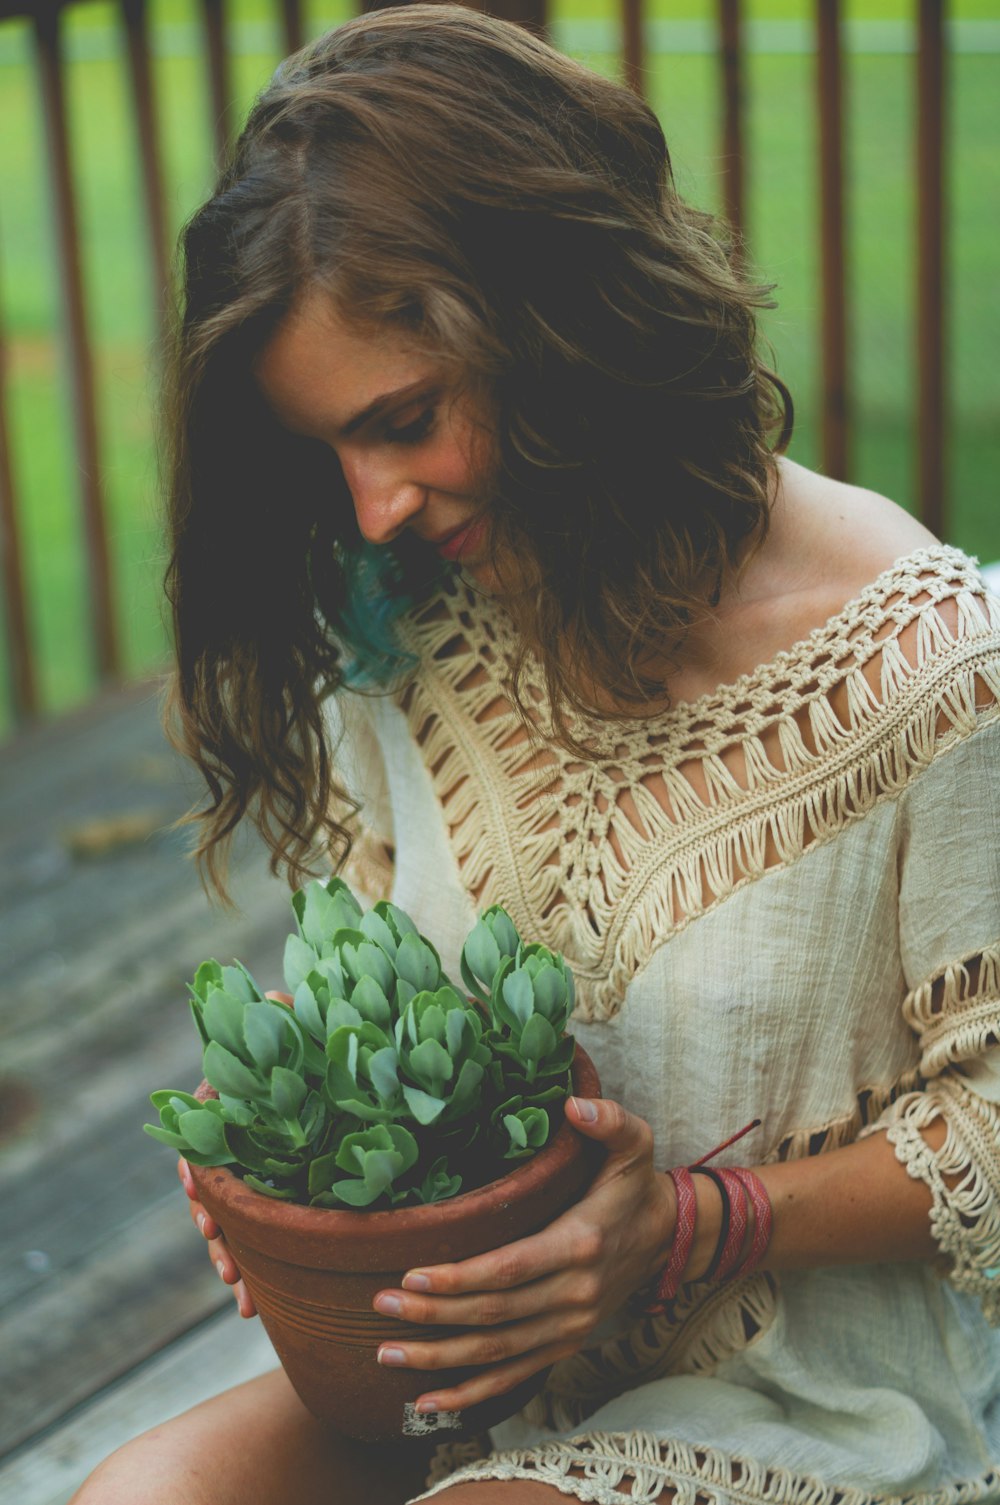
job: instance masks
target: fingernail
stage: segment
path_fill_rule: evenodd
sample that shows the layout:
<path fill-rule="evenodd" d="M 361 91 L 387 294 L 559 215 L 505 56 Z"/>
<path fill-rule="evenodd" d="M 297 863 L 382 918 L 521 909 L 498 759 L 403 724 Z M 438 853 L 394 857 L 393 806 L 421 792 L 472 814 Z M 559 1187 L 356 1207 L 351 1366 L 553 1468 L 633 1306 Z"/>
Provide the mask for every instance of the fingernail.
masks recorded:
<path fill-rule="evenodd" d="M 225 1275 L 225 1268 L 224 1263 L 221 1259 L 216 1262 L 216 1268 L 220 1276 L 224 1279 Z"/>
<path fill-rule="evenodd" d="M 596 1122 L 598 1114 L 596 1106 L 592 1101 L 573 1097 L 568 1100 L 573 1104 L 575 1111 L 582 1121 L 589 1122 Z"/>
<path fill-rule="evenodd" d="M 438 1401 L 435 1397 L 421 1398 L 416 1403 L 416 1411 L 421 1414 L 425 1414 L 438 1411 L 441 1407 Z"/>
<path fill-rule="evenodd" d="M 400 1348 L 382 1345 L 378 1351 L 377 1358 L 379 1363 L 385 1365 L 405 1365 L 407 1361 L 404 1351 Z"/>
<path fill-rule="evenodd" d="M 399 1297 L 391 1294 L 377 1296 L 374 1307 L 383 1314 L 398 1316 L 402 1310 L 402 1303 Z"/>
<path fill-rule="evenodd" d="M 426 1291 L 430 1289 L 430 1280 L 428 1276 L 419 1272 L 409 1272 L 403 1277 L 402 1284 L 403 1288 L 407 1290 L 420 1291 Z"/>
<path fill-rule="evenodd" d="M 203 1213 L 199 1213 L 196 1219 L 197 1225 L 200 1231 L 204 1232 L 204 1229 L 206 1221 L 206 1215 Z"/>

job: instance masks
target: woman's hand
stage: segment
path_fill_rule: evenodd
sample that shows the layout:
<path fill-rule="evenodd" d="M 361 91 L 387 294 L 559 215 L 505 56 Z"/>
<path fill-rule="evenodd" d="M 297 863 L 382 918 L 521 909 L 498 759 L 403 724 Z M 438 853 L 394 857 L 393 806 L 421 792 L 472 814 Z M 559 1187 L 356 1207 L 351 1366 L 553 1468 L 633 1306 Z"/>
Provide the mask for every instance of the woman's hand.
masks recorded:
<path fill-rule="evenodd" d="M 233 1289 L 238 1309 L 241 1317 L 250 1318 L 257 1315 L 256 1307 L 240 1275 L 240 1271 L 228 1248 L 219 1226 L 198 1200 L 188 1163 L 181 1157 L 178 1162 L 179 1177 L 189 1200 L 192 1220 L 208 1242 L 210 1256 L 222 1280 Z M 291 1005 L 293 995 L 280 991 L 270 991 L 263 996 Z"/>
<path fill-rule="evenodd" d="M 188 1163 L 181 1157 L 178 1162 L 178 1171 L 181 1182 L 188 1197 L 192 1220 L 208 1242 L 210 1256 L 222 1280 L 233 1289 L 240 1316 L 248 1318 L 257 1315 L 256 1308 L 217 1224 L 198 1200 Z"/>
<path fill-rule="evenodd" d="M 572 1097 L 567 1102 L 567 1121 L 577 1130 L 607 1146 L 607 1159 L 586 1196 L 539 1233 L 460 1263 L 432 1266 L 406 1273 L 401 1289 L 380 1291 L 372 1303 L 378 1311 L 415 1323 L 470 1327 L 478 1330 L 432 1342 L 382 1343 L 378 1361 L 429 1370 L 482 1365 L 482 1373 L 455 1388 L 429 1391 L 416 1402 L 418 1411 L 457 1411 L 504 1393 L 538 1371 L 584 1347 L 597 1326 L 658 1273 L 668 1257 L 676 1213 L 672 1182 L 652 1169 L 653 1135 L 647 1124 L 612 1100 L 584 1101 L 582 1109 Z M 592 1123 L 583 1116 L 591 1108 L 597 1111 Z"/>

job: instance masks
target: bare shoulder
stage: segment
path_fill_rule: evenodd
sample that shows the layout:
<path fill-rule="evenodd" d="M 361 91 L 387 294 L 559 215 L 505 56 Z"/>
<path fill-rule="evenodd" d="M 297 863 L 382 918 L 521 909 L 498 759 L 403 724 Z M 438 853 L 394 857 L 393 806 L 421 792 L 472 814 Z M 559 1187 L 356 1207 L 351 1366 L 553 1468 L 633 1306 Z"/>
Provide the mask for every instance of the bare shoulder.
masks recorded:
<path fill-rule="evenodd" d="M 780 483 L 773 514 L 778 546 L 774 558 L 785 568 L 790 586 L 812 586 L 828 603 L 838 597 L 842 606 L 903 556 L 938 543 L 934 535 L 902 507 L 878 492 L 828 478 L 790 461 L 780 461 Z"/>
<path fill-rule="evenodd" d="M 733 592 L 692 645 L 693 651 L 675 682 L 679 698 L 688 699 L 753 670 L 804 639 L 836 615 L 900 558 L 938 543 L 932 533 L 892 500 L 871 490 L 830 479 L 783 458 L 772 511 L 771 528 L 763 547 L 751 560 Z"/>

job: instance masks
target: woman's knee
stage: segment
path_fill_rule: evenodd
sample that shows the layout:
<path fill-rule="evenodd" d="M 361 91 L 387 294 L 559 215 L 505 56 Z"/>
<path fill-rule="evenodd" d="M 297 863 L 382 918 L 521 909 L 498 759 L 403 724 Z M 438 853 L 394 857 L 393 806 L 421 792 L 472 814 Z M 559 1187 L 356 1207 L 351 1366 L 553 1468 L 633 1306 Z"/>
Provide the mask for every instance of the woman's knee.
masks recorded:
<path fill-rule="evenodd" d="M 432 1443 L 402 1447 L 352 1443 L 315 1420 L 302 1404 L 282 1371 L 278 1370 L 231 1389 L 136 1437 L 108 1457 L 83 1484 L 69 1505 L 175 1505 L 180 1498 L 188 1505 L 285 1505 L 289 1499 L 301 1505 L 397 1505 L 424 1489 Z"/>

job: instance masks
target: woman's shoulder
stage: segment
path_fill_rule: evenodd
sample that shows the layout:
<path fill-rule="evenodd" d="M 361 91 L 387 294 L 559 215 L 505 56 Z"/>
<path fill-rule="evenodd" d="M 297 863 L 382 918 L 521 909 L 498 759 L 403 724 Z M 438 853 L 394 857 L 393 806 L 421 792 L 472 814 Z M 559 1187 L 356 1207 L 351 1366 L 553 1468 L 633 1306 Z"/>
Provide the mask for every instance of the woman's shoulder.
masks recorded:
<path fill-rule="evenodd" d="M 768 665 L 786 672 L 792 662 L 822 655 L 831 640 L 866 634 L 878 639 L 891 634 L 901 655 L 913 664 L 918 654 L 921 615 L 933 612 L 949 636 L 959 632 L 960 596 L 975 578 L 974 564 L 958 551 L 944 546 L 926 527 L 895 502 L 880 493 L 826 477 L 784 458 L 780 464 L 767 539 L 693 645 L 694 652 L 672 684 L 675 699 L 688 702 L 748 678 L 768 680 Z M 876 691 L 881 677 L 880 655 L 873 653 L 865 667 Z"/>

